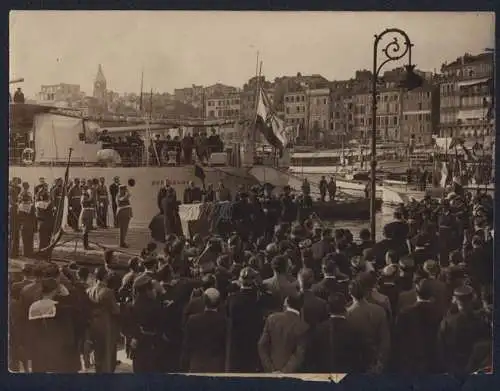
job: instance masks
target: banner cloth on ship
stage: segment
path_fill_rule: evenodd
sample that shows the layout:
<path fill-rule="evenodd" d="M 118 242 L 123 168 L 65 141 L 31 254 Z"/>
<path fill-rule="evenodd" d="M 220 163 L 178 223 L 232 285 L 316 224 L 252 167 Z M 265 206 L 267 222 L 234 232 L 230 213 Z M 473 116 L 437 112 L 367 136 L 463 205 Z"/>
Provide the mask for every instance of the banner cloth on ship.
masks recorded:
<path fill-rule="evenodd" d="M 179 214 L 183 231 L 186 237 L 191 237 L 197 233 L 203 236 L 207 235 L 211 232 L 216 232 L 220 227 L 221 223 L 226 223 L 231 221 L 232 215 L 232 202 L 225 201 L 223 202 L 187 204 L 181 204 L 179 207 Z"/>

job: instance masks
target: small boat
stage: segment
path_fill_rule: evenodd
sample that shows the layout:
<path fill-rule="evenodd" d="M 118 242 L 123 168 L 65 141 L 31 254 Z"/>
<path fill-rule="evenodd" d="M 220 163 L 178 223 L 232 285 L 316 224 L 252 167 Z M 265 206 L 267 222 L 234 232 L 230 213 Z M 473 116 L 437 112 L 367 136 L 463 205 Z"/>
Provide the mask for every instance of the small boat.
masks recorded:
<path fill-rule="evenodd" d="M 323 219 L 330 220 L 340 219 L 343 220 L 365 220 L 370 218 L 370 199 L 364 199 L 360 198 L 358 199 L 349 199 L 337 201 L 329 201 L 325 202 L 317 201 L 313 202 L 313 212 Z M 382 199 L 376 199 L 376 211 L 380 211 L 382 206 Z"/>

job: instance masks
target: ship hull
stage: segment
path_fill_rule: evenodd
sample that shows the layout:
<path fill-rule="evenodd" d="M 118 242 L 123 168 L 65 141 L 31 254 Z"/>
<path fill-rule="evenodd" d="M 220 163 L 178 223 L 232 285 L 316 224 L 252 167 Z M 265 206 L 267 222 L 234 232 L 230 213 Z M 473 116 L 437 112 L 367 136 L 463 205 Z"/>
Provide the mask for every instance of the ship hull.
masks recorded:
<path fill-rule="evenodd" d="M 193 181 L 197 186 L 202 187 L 201 179 L 195 177 L 193 165 L 183 167 L 136 167 L 132 168 L 120 167 L 70 167 L 69 178 L 90 179 L 104 177 L 108 188 L 115 176 L 119 176 L 121 184 L 126 184 L 132 179 L 136 182 L 133 187 L 129 186 L 133 216 L 131 223 L 131 227 L 147 227 L 152 217 L 158 213 L 157 194 L 167 178 L 176 191 L 177 198 L 182 201 L 183 193 L 189 182 Z M 213 184 L 215 189 L 218 182 L 222 181 L 226 187 L 230 189 L 234 196 L 239 185 L 250 186 L 258 183 L 257 179 L 250 174 L 248 168 L 212 167 L 204 167 L 206 185 Z M 9 178 L 18 177 L 30 184 L 31 189 L 39 183 L 39 178 L 43 176 L 50 185 L 58 177 L 63 178 L 65 173 L 65 167 L 33 166 L 9 166 Z M 112 223 L 112 208 L 108 207 L 108 224 Z"/>

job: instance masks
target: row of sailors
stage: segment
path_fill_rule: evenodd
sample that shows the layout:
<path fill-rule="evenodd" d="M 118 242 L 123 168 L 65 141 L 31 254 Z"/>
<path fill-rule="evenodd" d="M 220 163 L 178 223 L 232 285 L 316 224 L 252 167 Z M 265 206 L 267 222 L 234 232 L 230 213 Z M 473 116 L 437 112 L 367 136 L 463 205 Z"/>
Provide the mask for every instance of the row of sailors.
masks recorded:
<path fill-rule="evenodd" d="M 62 178 L 58 178 L 50 190 L 44 178 L 40 178 L 40 183 L 34 187 L 34 193 L 31 192 L 29 183 L 21 182 L 20 178 L 13 178 L 9 186 L 10 246 L 10 252 L 12 256 L 19 256 L 20 237 L 23 242 L 23 256 L 29 256 L 33 255 L 34 235 L 38 230 L 39 252 L 49 246 L 53 233 L 62 222 L 63 210 L 64 183 Z M 126 185 L 120 184 L 119 178 L 115 176 L 114 183 L 109 186 L 109 193 L 103 178 L 93 180 L 75 179 L 68 186 L 68 203 L 67 224 L 76 232 L 83 231 L 84 248 L 89 248 L 88 235 L 94 227 L 94 218 L 99 228 L 107 228 L 107 220 L 110 195 L 115 227 L 120 228 L 120 246 L 127 247 L 126 238 L 132 213 L 130 202 L 130 195 Z"/>

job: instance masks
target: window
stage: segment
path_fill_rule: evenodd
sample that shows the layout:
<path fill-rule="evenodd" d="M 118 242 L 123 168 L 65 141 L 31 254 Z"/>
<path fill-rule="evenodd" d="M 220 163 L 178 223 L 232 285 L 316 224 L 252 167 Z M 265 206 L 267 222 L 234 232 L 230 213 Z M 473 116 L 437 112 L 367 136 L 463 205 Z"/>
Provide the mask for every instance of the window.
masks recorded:
<path fill-rule="evenodd" d="M 393 125 L 398 125 L 398 117 L 394 116 L 393 119 Z"/>
<path fill-rule="evenodd" d="M 301 96 L 301 101 L 304 102 L 305 100 L 305 96 Z"/>
<path fill-rule="evenodd" d="M 418 110 L 422 110 L 422 104 L 420 101 L 418 104 Z"/>
<path fill-rule="evenodd" d="M 327 100 L 326 97 L 323 101 L 323 104 L 327 104 Z"/>
<path fill-rule="evenodd" d="M 286 107 L 286 114 L 289 114 L 290 112 L 289 107 Z"/>
<path fill-rule="evenodd" d="M 296 111 L 299 112 L 301 111 L 301 107 L 300 106 L 296 106 Z"/>
<path fill-rule="evenodd" d="M 285 102 L 288 102 L 289 101 L 289 97 L 285 97 Z"/>

